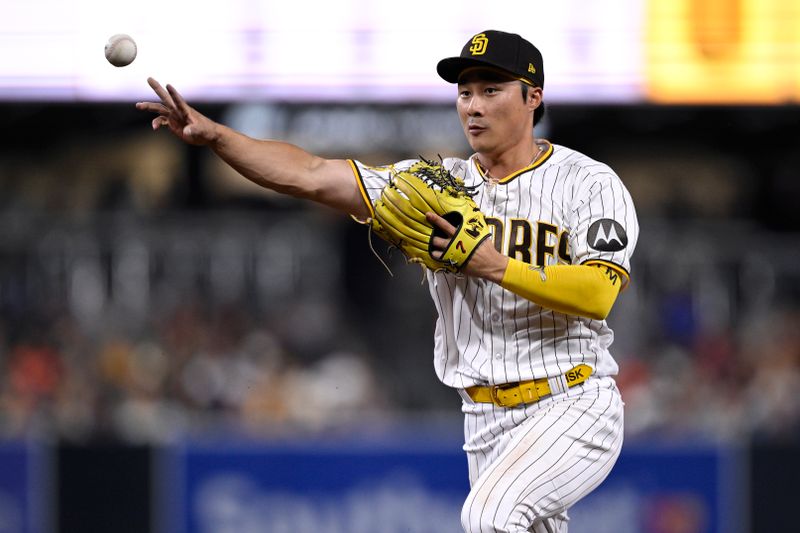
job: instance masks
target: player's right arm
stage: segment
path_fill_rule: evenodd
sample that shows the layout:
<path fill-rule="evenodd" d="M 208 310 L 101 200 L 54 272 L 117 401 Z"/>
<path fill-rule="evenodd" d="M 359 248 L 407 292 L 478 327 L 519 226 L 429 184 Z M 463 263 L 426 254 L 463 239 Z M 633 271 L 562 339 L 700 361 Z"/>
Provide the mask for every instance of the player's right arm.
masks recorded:
<path fill-rule="evenodd" d="M 136 104 L 137 109 L 158 113 L 151 123 L 154 130 L 167 126 L 172 133 L 185 142 L 200 146 L 209 146 L 220 158 L 245 177 L 257 184 L 278 192 L 324 204 L 360 218 L 366 218 L 370 214 L 351 166 L 347 160 L 330 160 L 313 155 L 294 145 L 278 141 L 254 139 L 210 119 L 188 105 L 181 95 L 170 84 L 165 88 L 152 78 L 147 81 L 161 102 L 140 102 Z"/>

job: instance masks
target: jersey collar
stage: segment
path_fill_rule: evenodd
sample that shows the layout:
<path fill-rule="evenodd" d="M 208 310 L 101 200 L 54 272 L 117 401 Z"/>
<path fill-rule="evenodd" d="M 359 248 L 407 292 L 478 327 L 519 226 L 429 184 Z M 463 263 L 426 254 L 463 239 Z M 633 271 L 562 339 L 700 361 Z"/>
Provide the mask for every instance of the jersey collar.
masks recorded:
<path fill-rule="evenodd" d="M 550 158 L 554 150 L 552 143 L 545 139 L 541 139 L 547 146 L 542 155 L 532 164 L 510 174 L 496 182 L 499 184 L 505 184 L 511 181 L 517 177 L 542 165 Z M 485 181 L 490 181 L 485 170 L 479 162 L 477 157 L 473 155 L 472 159 L 475 166 L 481 176 Z"/>

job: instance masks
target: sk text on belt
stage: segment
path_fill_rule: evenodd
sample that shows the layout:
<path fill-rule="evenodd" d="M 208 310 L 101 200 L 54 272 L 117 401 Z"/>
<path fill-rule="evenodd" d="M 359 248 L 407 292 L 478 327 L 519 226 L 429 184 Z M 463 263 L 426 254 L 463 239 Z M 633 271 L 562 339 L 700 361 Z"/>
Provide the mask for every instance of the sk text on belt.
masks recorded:
<path fill-rule="evenodd" d="M 554 393 L 553 388 L 550 384 L 552 379 L 544 378 L 534 380 L 491 386 L 474 386 L 466 388 L 465 392 L 476 403 L 491 403 L 500 407 L 514 407 L 521 404 L 533 403 Z M 593 371 L 591 367 L 584 364 L 580 364 L 555 379 L 566 385 L 564 390 L 582 383 L 590 377 Z"/>

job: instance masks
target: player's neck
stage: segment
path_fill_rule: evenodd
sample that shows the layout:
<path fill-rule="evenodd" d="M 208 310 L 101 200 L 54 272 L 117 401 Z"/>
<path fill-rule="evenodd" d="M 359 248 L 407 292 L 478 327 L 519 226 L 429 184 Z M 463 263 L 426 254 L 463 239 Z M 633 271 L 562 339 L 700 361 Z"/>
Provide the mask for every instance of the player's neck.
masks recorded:
<path fill-rule="evenodd" d="M 530 143 L 526 143 L 505 151 L 500 154 L 481 153 L 477 153 L 476 157 L 487 178 L 491 180 L 501 180 L 505 177 L 534 164 L 542 155 L 546 151 L 547 141 L 532 138 Z"/>

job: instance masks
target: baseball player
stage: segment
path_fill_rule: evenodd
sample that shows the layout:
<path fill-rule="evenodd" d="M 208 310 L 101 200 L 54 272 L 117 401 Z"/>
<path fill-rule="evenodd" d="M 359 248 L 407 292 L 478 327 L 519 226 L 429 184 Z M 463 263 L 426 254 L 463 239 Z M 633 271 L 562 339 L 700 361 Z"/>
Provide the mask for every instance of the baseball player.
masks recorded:
<path fill-rule="evenodd" d="M 576 151 L 535 136 L 535 125 L 543 116 L 544 69 L 540 50 L 519 35 L 490 30 L 472 36 L 458 56 L 441 60 L 436 68 L 441 78 L 457 86 L 456 108 L 473 153 L 468 159 L 445 158 L 441 164 L 475 192 L 474 200 L 491 229 L 491 237 L 479 241 L 458 270 L 428 269 L 426 275 L 438 316 L 435 335 L 434 366 L 439 379 L 462 396 L 471 490 L 463 506 L 461 520 L 465 532 L 567 532 L 567 510 L 604 480 L 618 457 L 623 439 L 623 403 L 613 378 L 619 368 L 608 350 L 614 337 L 605 320 L 621 290 L 629 283 L 630 259 L 639 233 L 632 197 L 612 169 Z M 139 102 L 136 108 L 154 112 L 153 129 L 165 126 L 187 143 L 206 146 L 248 179 L 276 191 L 326 204 L 366 222 L 375 218 L 375 206 L 395 175 L 413 168 L 417 159 L 374 168 L 358 161 L 322 159 L 286 143 L 253 139 L 211 120 L 190 107 L 173 87 L 148 80 L 161 102 Z M 428 248 L 432 261 L 442 260 L 458 229 L 433 211 L 424 215 L 434 229 Z"/>

